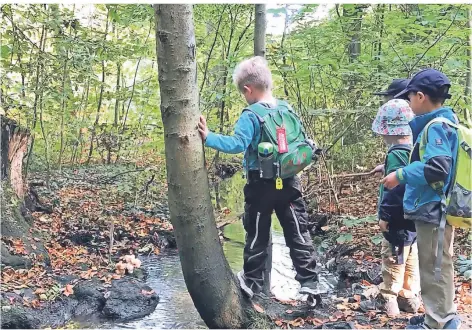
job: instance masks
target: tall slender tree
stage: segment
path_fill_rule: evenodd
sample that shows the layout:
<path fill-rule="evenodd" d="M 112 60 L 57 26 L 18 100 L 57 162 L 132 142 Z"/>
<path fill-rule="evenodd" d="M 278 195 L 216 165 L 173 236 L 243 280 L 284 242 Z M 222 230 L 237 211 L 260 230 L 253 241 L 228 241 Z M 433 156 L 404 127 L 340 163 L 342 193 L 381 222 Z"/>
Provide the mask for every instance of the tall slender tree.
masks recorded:
<path fill-rule="evenodd" d="M 196 63 L 196 51 L 192 5 L 154 5 L 157 24 L 156 33 L 159 84 L 161 97 L 161 114 L 164 127 L 164 134 L 169 206 L 184 277 L 188 290 L 199 313 L 209 328 L 239 328 L 243 326 L 245 318 L 242 295 L 223 252 L 218 236 L 211 200 L 202 144 L 196 125 L 200 116 L 197 84 Z"/>
<path fill-rule="evenodd" d="M 267 24 L 266 17 L 266 4 L 255 4 L 255 14 L 254 37 L 254 56 L 260 56 L 265 57 L 266 51 L 266 28 Z M 268 243 L 266 265 L 265 267 L 263 292 L 268 295 L 270 294 L 271 279 L 272 257 L 272 235 L 270 234 Z"/>

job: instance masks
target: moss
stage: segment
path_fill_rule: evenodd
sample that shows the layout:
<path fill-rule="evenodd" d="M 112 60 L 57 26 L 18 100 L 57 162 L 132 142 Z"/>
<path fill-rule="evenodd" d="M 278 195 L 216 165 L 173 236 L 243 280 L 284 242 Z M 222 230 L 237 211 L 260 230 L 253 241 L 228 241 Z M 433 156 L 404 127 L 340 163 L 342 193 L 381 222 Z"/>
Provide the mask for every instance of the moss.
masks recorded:
<path fill-rule="evenodd" d="M 277 327 L 274 322 L 271 321 L 269 317 L 265 314 L 263 313 L 259 313 L 253 310 L 249 310 L 247 313 L 248 317 L 248 321 L 247 328 L 250 329 L 272 329 L 277 328 Z"/>

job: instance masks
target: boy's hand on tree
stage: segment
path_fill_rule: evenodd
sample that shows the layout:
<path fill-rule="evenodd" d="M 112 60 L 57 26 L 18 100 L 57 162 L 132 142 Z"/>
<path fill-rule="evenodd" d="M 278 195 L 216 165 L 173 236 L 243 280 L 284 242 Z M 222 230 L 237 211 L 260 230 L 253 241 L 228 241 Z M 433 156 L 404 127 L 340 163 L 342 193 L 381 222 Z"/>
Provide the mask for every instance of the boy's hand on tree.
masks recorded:
<path fill-rule="evenodd" d="M 202 114 L 200 117 L 200 120 L 198 124 L 198 130 L 203 141 L 205 141 L 208 135 L 209 131 L 207 125 L 206 120 Z"/>
<path fill-rule="evenodd" d="M 399 185 L 400 183 L 396 175 L 396 172 L 389 173 L 386 177 L 381 180 L 381 182 L 384 186 L 384 187 L 388 189 L 392 189 Z"/>
<path fill-rule="evenodd" d="M 372 175 L 373 174 L 375 175 L 377 173 L 381 173 L 383 174 L 385 170 L 384 168 L 384 164 L 379 164 L 381 165 L 378 165 L 371 171 L 368 173 Z"/>
<path fill-rule="evenodd" d="M 388 222 L 387 222 L 383 220 L 379 220 L 379 223 L 378 224 L 380 228 L 381 232 L 388 232 Z"/>

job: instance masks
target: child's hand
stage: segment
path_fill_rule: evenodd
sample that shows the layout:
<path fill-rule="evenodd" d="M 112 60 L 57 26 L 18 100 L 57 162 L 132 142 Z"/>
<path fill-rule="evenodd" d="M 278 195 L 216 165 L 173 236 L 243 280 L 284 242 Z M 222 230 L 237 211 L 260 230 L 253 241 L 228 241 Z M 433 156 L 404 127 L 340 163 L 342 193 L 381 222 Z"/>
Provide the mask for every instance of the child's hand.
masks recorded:
<path fill-rule="evenodd" d="M 381 232 L 388 232 L 388 222 L 387 222 L 383 220 L 379 220 L 379 223 L 378 224 L 380 228 Z"/>
<path fill-rule="evenodd" d="M 392 189 L 399 185 L 400 183 L 397 178 L 396 176 L 396 172 L 389 173 L 386 177 L 381 180 L 381 182 L 384 186 L 384 187 L 388 189 Z"/>
<path fill-rule="evenodd" d="M 377 165 L 374 169 L 369 172 L 369 174 L 373 174 L 375 175 L 377 173 L 382 173 L 383 175 L 384 171 L 384 164 L 379 164 L 381 165 Z"/>
<path fill-rule="evenodd" d="M 209 131 L 207 127 L 206 120 L 202 114 L 200 117 L 200 119 L 198 125 L 198 130 L 203 141 L 205 141 L 208 135 Z"/>

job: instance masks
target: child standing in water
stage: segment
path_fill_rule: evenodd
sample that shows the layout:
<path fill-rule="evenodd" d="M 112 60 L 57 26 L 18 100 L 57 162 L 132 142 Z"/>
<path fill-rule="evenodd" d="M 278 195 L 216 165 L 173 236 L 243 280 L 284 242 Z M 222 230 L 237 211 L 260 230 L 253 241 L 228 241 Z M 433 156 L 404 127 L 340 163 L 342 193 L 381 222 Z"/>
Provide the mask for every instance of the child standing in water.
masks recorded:
<path fill-rule="evenodd" d="M 398 315 L 401 310 L 414 314 L 419 308 L 420 302 L 418 297 L 420 289 L 419 282 L 418 249 L 417 251 L 415 226 L 413 222 L 404 218 L 403 209 L 403 198 L 405 191 L 405 185 L 400 185 L 392 189 L 387 189 L 381 184 L 379 194 L 378 213 L 379 225 L 384 237 L 381 248 L 382 260 L 382 272 L 383 282 L 380 287 L 382 296 L 385 302 L 384 308 L 388 316 L 392 317 Z M 383 137 L 385 143 L 388 147 L 384 165 L 385 175 L 394 172 L 398 169 L 408 165 L 412 145 L 411 136 L 411 130 L 408 123 L 415 117 L 407 101 L 392 98 L 397 92 L 395 86 L 402 90 L 408 84 L 408 80 L 398 79 L 393 81 L 389 88 L 390 93 L 382 94 L 389 100 L 380 107 L 372 126 L 372 130 Z"/>

